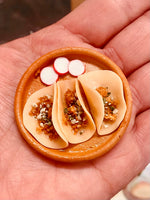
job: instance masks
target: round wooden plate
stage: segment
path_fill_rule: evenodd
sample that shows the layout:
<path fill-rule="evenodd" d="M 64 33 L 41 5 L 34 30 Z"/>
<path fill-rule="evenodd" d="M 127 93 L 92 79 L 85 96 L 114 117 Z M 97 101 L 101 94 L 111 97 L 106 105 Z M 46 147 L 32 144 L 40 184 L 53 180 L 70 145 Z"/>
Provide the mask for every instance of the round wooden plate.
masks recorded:
<path fill-rule="evenodd" d="M 30 145 L 37 151 L 45 156 L 56 160 L 68 162 L 74 162 L 86 160 L 90 160 L 103 155 L 114 147 L 120 139 L 124 133 L 128 125 L 130 119 L 132 106 L 132 100 L 129 85 L 126 78 L 123 73 L 117 65 L 108 58 L 98 52 L 89 49 L 73 47 L 64 48 L 52 51 L 43 56 L 34 62 L 27 70 L 22 77 L 19 83 L 18 87 L 16 91 L 15 102 L 15 116 L 18 128 L 21 134 L 28 143 Z M 123 83 L 125 100 L 126 100 L 127 110 L 124 118 L 119 127 L 112 133 L 108 135 L 103 136 L 99 136 L 96 133 L 92 138 L 85 142 L 79 144 L 73 145 L 70 144 L 67 148 L 60 150 L 51 149 L 44 146 L 39 143 L 25 128 L 23 124 L 23 109 L 27 99 L 33 93 L 41 88 L 47 87 L 41 83 L 39 76 L 39 70 L 46 66 L 52 65 L 55 59 L 61 56 L 65 56 L 70 60 L 75 59 L 79 59 L 86 63 L 86 71 L 101 69 L 106 69 L 111 70 L 118 74 L 122 80 Z M 73 78 L 69 74 L 61 76 L 60 80 L 65 79 Z"/>

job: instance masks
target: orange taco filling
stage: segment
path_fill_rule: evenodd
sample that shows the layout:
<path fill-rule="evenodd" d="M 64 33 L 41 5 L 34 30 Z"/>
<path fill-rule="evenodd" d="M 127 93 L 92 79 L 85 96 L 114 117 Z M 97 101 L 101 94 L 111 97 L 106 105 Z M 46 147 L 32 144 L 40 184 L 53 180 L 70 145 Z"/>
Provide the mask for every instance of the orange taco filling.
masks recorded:
<path fill-rule="evenodd" d="M 52 113 L 53 97 L 46 95 L 47 96 L 40 97 L 38 102 L 33 104 L 32 107 L 31 111 L 30 111 L 29 115 L 33 117 L 37 120 L 39 127 L 37 127 L 37 132 L 41 133 L 42 131 L 45 134 L 49 135 L 50 140 L 53 140 L 58 138 L 59 136 L 56 131 L 53 125 L 52 120 Z"/>
<path fill-rule="evenodd" d="M 87 118 L 86 118 L 84 110 L 83 110 L 81 105 L 79 101 L 75 91 L 70 91 L 72 90 L 68 89 L 65 94 L 65 99 L 66 107 L 64 108 L 64 112 L 66 120 L 72 128 L 75 134 L 79 131 L 80 135 L 81 134 L 85 131 L 82 128 L 86 127 L 88 122 L 87 123 Z"/>
<path fill-rule="evenodd" d="M 111 92 L 108 91 L 108 87 L 100 87 L 96 89 L 102 96 L 103 97 L 104 107 L 104 120 L 106 120 L 115 121 L 117 118 L 118 109 L 117 108 L 117 103 L 118 105 L 117 101 L 114 100 L 112 96 L 111 98 Z"/>

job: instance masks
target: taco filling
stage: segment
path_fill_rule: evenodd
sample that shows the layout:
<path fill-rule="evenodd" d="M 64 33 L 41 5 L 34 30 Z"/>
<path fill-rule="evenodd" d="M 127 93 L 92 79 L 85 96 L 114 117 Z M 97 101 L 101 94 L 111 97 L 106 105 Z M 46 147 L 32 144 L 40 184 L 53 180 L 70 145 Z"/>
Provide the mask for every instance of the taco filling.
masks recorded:
<path fill-rule="evenodd" d="M 117 107 L 117 103 L 118 104 L 116 100 L 115 101 L 111 95 L 111 93 L 108 89 L 108 87 L 98 87 L 96 90 L 100 93 L 103 99 L 104 107 L 104 120 L 107 121 L 112 121 L 112 122 L 116 120 L 117 118 L 118 111 Z"/>
<path fill-rule="evenodd" d="M 79 101 L 75 91 L 76 90 L 72 91 L 69 88 L 65 93 L 65 99 L 66 107 L 64 109 L 64 113 L 66 121 L 66 123 L 70 123 L 69 124 L 73 130 L 75 135 L 78 131 L 81 135 L 84 131 L 82 129 L 86 127 L 88 123 L 88 121 L 86 117 L 85 113 Z"/>
<path fill-rule="evenodd" d="M 53 97 L 48 95 L 44 95 L 46 96 L 40 97 L 38 102 L 33 104 L 31 109 L 29 113 L 30 116 L 34 117 L 37 121 L 39 126 L 36 129 L 37 132 L 39 133 L 43 132 L 44 134 L 48 135 L 50 140 L 53 140 L 58 138 L 59 136 L 56 131 L 53 125 L 52 118 L 52 113 Z"/>

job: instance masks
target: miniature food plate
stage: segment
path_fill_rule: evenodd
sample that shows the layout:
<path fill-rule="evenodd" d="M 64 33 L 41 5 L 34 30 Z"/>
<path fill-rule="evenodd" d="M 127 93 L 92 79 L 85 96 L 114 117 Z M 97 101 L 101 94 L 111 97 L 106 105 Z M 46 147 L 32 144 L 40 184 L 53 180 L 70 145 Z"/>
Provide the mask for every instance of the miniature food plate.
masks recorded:
<path fill-rule="evenodd" d="M 88 49 L 77 47 L 69 47 L 52 51 L 41 57 L 32 64 L 27 70 L 22 77 L 19 83 L 16 91 L 15 102 L 15 116 L 17 125 L 20 132 L 23 137 L 27 142 L 30 146 L 43 155 L 47 157 L 51 158 L 55 160 L 67 162 L 75 162 L 93 159 L 103 155 L 109 151 L 118 143 L 120 139 L 123 135 L 127 127 L 130 120 L 132 105 L 132 100 L 129 85 L 126 78 L 121 70 L 115 63 L 105 56 L 96 51 Z M 61 57 L 66 57 L 69 61 L 78 59 L 78 60 L 82 61 L 86 68 L 85 73 L 92 71 L 101 70 L 109 70 L 115 72 L 120 78 L 122 82 L 123 86 L 124 97 L 126 104 L 126 111 L 124 117 L 122 121 L 117 129 L 111 133 L 106 135 L 98 135 L 97 132 L 88 140 L 77 144 L 69 144 L 66 148 L 58 149 L 54 149 L 46 147 L 39 142 L 32 135 L 25 127 L 23 123 L 23 110 L 28 98 L 35 92 L 47 86 L 42 83 L 39 75 L 41 70 L 45 67 L 49 66 L 53 66 L 55 59 Z M 67 74 L 59 76 L 59 81 L 74 79 L 76 78 L 68 73 Z"/>

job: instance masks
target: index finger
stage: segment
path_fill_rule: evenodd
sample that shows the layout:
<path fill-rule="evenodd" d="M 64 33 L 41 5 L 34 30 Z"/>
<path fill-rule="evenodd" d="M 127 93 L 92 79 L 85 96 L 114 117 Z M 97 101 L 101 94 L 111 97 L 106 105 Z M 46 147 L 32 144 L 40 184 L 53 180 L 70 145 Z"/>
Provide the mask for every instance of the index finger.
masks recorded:
<path fill-rule="evenodd" d="M 102 46 L 116 34 L 122 30 L 122 29 L 133 21 L 140 16 L 147 10 L 150 8 L 150 6 L 149 1 L 145 0 L 141 1 L 141 0 L 132 1 L 128 0 L 104 0 L 106 1 L 100 0 L 87 0 L 59 22 L 61 26 L 62 25 L 71 32 L 78 35 L 83 36 L 80 38 L 84 38 L 84 41 L 96 47 L 100 47 Z"/>

